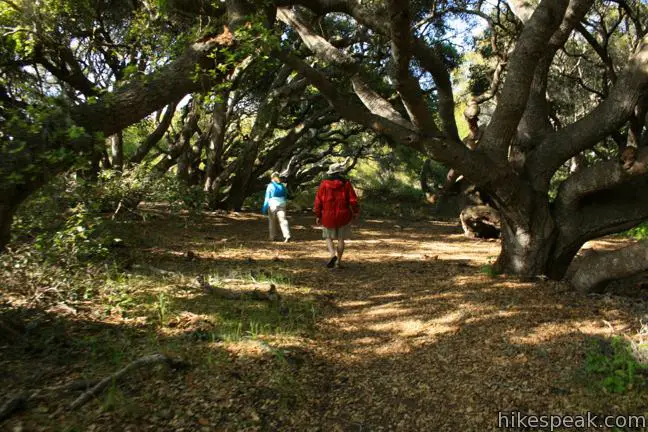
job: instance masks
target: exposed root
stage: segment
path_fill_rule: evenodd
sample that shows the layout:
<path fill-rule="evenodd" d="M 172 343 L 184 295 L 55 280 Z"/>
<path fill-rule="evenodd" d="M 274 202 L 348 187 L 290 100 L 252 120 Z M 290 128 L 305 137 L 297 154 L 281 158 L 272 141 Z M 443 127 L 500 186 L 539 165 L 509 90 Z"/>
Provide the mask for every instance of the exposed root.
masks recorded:
<path fill-rule="evenodd" d="M 27 393 L 20 393 L 10 398 L 0 407 L 0 422 L 1 422 L 7 419 L 16 412 L 22 410 L 26 407 L 30 395 Z"/>
<path fill-rule="evenodd" d="M 196 282 L 198 285 L 206 294 L 215 295 L 222 298 L 232 300 L 255 300 L 268 301 L 273 303 L 281 300 L 275 285 L 271 283 L 267 292 L 263 292 L 255 289 L 254 291 L 233 290 L 212 286 L 202 275 L 196 277 Z"/>
<path fill-rule="evenodd" d="M 47 400 L 53 396 L 60 397 L 62 393 L 86 390 L 90 389 L 99 382 L 95 380 L 79 380 L 60 386 L 49 387 L 44 389 L 39 389 L 30 393 L 25 391 L 16 394 L 8 399 L 0 408 L 0 422 L 9 418 L 14 414 L 28 408 L 29 404 L 34 401 Z"/>
<path fill-rule="evenodd" d="M 173 369 L 179 369 L 189 366 L 185 362 L 168 357 L 162 354 L 154 354 L 137 359 L 115 373 L 106 377 L 90 389 L 81 395 L 68 406 L 68 410 L 73 410 L 78 408 L 100 394 L 113 383 L 116 383 L 122 379 L 128 374 L 134 370 L 147 366 L 151 366 L 157 364 L 165 364 Z"/>

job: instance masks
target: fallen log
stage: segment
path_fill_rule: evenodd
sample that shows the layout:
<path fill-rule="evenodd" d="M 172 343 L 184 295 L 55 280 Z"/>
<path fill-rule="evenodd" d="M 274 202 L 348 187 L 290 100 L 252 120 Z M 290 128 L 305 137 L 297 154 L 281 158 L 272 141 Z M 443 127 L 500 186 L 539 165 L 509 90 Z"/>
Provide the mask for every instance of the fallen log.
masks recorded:
<path fill-rule="evenodd" d="M 268 291 L 264 292 L 256 289 L 252 291 L 238 290 L 232 290 L 213 286 L 201 275 L 196 277 L 196 282 L 198 285 L 206 294 L 215 295 L 222 298 L 230 300 L 258 300 L 263 301 L 276 302 L 280 300 L 280 297 L 274 284 L 270 284 Z"/>
<path fill-rule="evenodd" d="M 113 374 L 108 376 L 100 381 L 90 389 L 81 395 L 68 406 L 68 410 L 73 410 L 78 408 L 100 394 L 112 384 L 119 381 L 131 372 L 137 369 L 158 364 L 165 364 L 173 369 L 180 369 L 188 366 L 186 362 L 171 358 L 162 354 L 154 354 L 139 358 Z"/>
<path fill-rule="evenodd" d="M 475 238 L 494 239 L 500 237 L 501 230 L 499 213 L 492 207 L 484 205 L 473 206 L 465 207 L 460 214 L 460 219 L 465 236 L 469 238 Z"/>

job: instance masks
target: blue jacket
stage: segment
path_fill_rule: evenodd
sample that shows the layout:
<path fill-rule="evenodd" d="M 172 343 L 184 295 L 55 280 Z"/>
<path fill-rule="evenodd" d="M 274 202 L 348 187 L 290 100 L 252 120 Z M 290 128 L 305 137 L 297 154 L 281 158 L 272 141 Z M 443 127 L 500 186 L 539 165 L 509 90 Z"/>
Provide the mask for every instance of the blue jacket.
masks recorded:
<path fill-rule="evenodd" d="M 264 203 L 262 209 L 262 214 L 267 214 L 270 204 L 285 204 L 287 197 L 287 191 L 285 186 L 281 183 L 277 183 L 273 181 L 267 185 Z"/>

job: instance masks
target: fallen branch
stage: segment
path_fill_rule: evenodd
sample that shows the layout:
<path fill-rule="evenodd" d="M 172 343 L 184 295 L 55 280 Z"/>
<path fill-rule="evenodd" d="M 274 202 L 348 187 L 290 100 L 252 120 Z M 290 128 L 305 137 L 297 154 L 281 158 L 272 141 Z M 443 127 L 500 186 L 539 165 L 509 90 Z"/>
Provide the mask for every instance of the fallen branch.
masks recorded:
<path fill-rule="evenodd" d="M 51 387 L 44 389 L 50 392 L 55 392 L 59 393 L 64 392 L 72 392 L 76 391 L 87 390 L 95 386 L 99 381 L 97 380 L 88 380 L 82 379 L 64 385 Z M 31 400 L 34 396 L 32 394 Z"/>
<path fill-rule="evenodd" d="M 0 422 L 1 422 L 8 418 L 16 412 L 25 408 L 30 395 L 27 393 L 20 393 L 17 395 L 12 397 L 0 407 Z"/>
<path fill-rule="evenodd" d="M 46 400 L 54 394 L 59 397 L 64 393 L 90 389 L 95 386 L 98 382 L 97 380 L 79 380 L 60 386 L 49 387 L 42 390 L 39 389 L 30 393 L 26 392 L 22 392 L 8 399 L 0 408 L 0 422 L 4 421 L 17 412 L 26 409 L 31 402 L 36 401 Z"/>
<path fill-rule="evenodd" d="M 116 209 L 113 214 L 111 218 L 111 220 L 114 220 L 121 209 L 122 208 L 122 204 L 123 200 L 120 200 Z"/>
<path fill-rule="evenodd" d="M 73 410 L 78 408 L 86 403 L 91 399 L 99 395 L 108 387 L 112 384 L 117 382 L 132 371 L 140 368 L 157 364 L 165 364 L 173 369 L 179 369 L 188 366 L 185 362 L 168 357 L 162 354 L 155 354 L 142 357 L 132 362 L 115 373 L 103 379 L 92 388 L 81 395 L 68 406 L 68 410 Z"/>
<path fill-rule="evenodd" d="M 575 261 L 570 270 L 571 275 L 569 281 L 574 288 L 579 291 L 585 293 L 597 291 L 607 283 L 615 279 L 621 279 L 633 276 L 648 270 L 648 240 L 642 240 L 620 249 L 606 252 L 593 252 L 584 257 L 579 261 Z"/>
<path fill-rule="evenodd" d="M 203 276 L 196 276 L 196 282 L 205 293 L 230 300 L 245 300 L 247 299 L 274 302 L 280 301 L 280 297 L 274 284 L 270 284 L 268 291 L 263 292 L 256 289 L 252 291 L 236 290 L 232 290 L 213 286 L 208 282 L 207 282 Z"/>
<path fill-rule="evenodd" d="M 174 272 L 165 270 L 146 264 L 134 264 L 131 268 L 138 270 L 145 270 L 156 274 L 168 276 L 171 276 L 177 274 Z"/>

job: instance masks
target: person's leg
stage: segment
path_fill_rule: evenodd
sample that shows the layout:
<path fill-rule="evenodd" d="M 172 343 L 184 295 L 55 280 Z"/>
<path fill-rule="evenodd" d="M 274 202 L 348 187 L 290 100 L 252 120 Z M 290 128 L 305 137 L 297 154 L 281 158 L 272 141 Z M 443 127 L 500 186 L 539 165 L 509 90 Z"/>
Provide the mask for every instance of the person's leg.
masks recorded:
<path fill-rule="evenodd" d="M 328 238 L 326 239 L 327 243 L 327 247 L 331 258 L 336 256 L 335 248 L 334 245 L 333 240 L 332 238 Z"/>
<path fill-rule="evenodd" d="M 351 230 L 350 225 L 346 225 L 339 228 L 337 232 L 338 232 L 337 257 L 336 267 L 342 267 L 341 263 L 342 259 L 345 249 L 345 240 L 351 236 Z"/>
<path fill-rule="evenodd" d="M 334 267 L 337 260 L 336 252 L 334 247 L 333 238 L 330 236 L 326 238 L 327 243 L 327 247 L 329 252 L 330 259 L 327 265 L 328 268 L 332 268 Z"/>
<path fill-rule="evenodd" d="M 344 237 L 340 237 L 338 238 L 337 251 L 337 265 L 340 266 L 342 258 L 344 253 L 345 245 L 345 241 Z"/>
<path fill-rule="evenodd" d="M 280 227 L 285 241 L 288 241 L 291 237 L 291 235 L 288 221 L 286 217 L 286 213 L 285 208 L 279 207 L 276 212 Z"/>
<path fill-rule="evenodd" d="M 268 211 L 269 225 L 269 231 L 270 241 L 274 241 L 276 239 L 277 233 L 277 217 L 276 213 L 274 209 L 270 208 Z"/>

